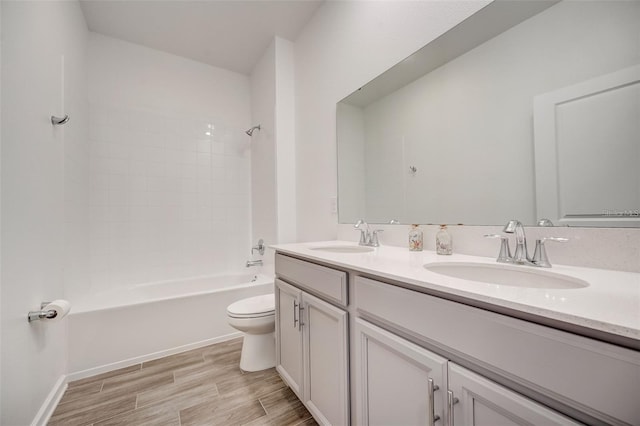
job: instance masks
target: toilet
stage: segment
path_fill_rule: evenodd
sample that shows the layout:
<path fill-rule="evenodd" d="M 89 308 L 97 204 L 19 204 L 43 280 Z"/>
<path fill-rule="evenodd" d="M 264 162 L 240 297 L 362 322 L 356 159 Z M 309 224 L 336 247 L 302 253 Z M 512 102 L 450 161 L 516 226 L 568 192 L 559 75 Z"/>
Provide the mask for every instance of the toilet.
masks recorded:
<path fill-rule="evenodd" d="M 229 305 L 227 309 L 228 324 L 245 334 L 241 353 L 240 368 L 245 371 L 258 371 L 270 368 L 275 366 L 275 303 L 274 294 L 268 294 L 240 300 Z"/>

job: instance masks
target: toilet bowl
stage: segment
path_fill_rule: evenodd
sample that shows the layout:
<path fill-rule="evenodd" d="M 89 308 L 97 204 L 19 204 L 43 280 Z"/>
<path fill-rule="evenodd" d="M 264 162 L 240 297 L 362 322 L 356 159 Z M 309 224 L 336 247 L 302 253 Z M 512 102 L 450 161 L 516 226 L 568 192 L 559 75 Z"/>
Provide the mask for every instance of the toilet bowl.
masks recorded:
<path fill-rule="evenodd" d="M 243 344 L 241 353 L 240 368 L 245 371 L 259 371 L 275 366 L 275 301 L 273 293 L 240 300 L 229 305 L 227 309 L 227 317 L 229 325 L 244 333 Z"/>

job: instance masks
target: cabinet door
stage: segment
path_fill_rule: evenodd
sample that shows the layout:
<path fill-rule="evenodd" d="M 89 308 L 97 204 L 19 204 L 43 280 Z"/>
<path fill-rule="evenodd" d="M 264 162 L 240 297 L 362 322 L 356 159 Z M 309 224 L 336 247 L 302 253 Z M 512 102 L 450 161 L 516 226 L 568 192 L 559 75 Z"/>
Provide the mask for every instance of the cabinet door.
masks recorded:
<path fill-rule="evenodd" d="M 448 375 L 451 404 L 448 408 L 453 410 L 453 425 L 478 426 L 545 425 L 577 425 L 580 424 L 527 398 L 503 387 L 450 361 Z"/>
<path fill-rule="evenodd" d="M 302 291 L 276 278 L 275 284 L 276 318 L 276 368 L 283 379 L 301 400 L 303 396 L 303 352 L 302 348 L 303 342 L 300 318 L 300 306 Z"/>
<path fill-rule="evenodd" d="M 360 319 L 356 319 L 356 397 L 357 402 L 356 423 L 360 425 L 444 425 L 444 403 L 447 386 L 446 379 L 447 360 L 408 341 Z"/>
<path fill-rule="evenodd" d="M 309 410 L 320 424 L 328 424 L 336 426 L 349 424 L 348 361 L 348 339 L 347 312 L 306 293 L 303 293 L 304 322 L 303 327 L 303 332 L 305 340 L 304 350 L 305 370 L 305 404 Z"/>

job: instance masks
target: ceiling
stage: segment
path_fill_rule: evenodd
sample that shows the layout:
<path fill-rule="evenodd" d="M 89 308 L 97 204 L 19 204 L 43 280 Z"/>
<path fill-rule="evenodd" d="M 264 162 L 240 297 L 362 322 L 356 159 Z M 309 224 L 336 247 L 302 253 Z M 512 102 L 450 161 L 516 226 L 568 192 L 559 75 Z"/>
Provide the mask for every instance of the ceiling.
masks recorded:
<path fill-rule="evenodd" d="M 81 0 L 81 6 L 90 31 L 127 41 L 247 75 L 249 74 L 275 36 L 294 41 L 320 5 L 323 0 L 293 0 L 283 1 L 261 0 L 255 1 L 233 0 Z"/>

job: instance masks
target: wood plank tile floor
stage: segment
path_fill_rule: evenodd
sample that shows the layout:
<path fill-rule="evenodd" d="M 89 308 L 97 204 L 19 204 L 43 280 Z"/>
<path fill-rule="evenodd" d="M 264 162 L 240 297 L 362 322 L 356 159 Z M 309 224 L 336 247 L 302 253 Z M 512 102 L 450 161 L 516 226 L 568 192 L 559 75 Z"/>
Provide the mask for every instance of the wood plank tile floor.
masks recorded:
<path fill-rule="evenodd" d="M 49 422 L 51 426 L 91 425 L 95 426 L 118 425 L 173 425 L 180 426 L 199 425 L 271 425 L 275 426 L 290 425 L 310 426 L 316 424 L 310 414 L 289 388 L 283 382 L 274 368 L 258 372 L 244 372 L 239 369 L 239 364 L 242 339 L 229 341 L 166 357 L 76 381 L 70 384 Z"/>

